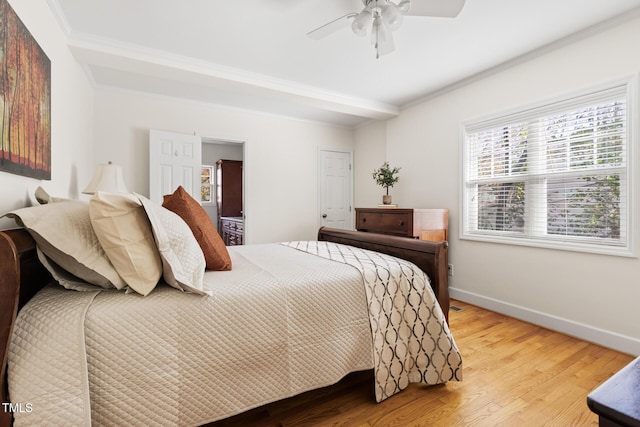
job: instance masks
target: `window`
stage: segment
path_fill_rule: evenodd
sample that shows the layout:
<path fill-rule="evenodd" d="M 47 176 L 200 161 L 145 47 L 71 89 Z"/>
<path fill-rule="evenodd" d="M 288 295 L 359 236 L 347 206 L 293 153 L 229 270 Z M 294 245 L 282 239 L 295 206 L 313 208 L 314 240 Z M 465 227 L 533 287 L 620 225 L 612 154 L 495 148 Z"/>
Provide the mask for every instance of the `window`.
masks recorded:
<path fill-rule="evenodd" d="M 201 170 L 201 204 L 206 205 L 213 204 L 212 194 L 213 182 L 213 173 L 214 167 L 209 165 L 202 165 Z"/>
<path fill-rule="evenodd" d="M 629 110 L 631 95 L 630 81 L 615 86 L 503 116 L 463 125 L 464 163 L 462 238 L 604 253 L 631 255 L 631 151 Z"/>

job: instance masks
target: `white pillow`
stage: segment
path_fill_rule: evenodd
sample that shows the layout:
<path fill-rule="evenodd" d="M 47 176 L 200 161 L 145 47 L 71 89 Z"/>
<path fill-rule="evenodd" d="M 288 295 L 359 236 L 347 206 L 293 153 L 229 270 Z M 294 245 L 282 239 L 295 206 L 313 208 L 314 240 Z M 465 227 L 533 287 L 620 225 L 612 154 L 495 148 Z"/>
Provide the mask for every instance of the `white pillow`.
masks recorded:
<path fill-rule="evenodd" d="M 171 286 L 184 291 L 205 295 L 211 295 L 211 291 L 203 287 L 203 280 L 206 264 L 203 253 L 190 228 L 180 216 L 140 195 L 136 194 L 143 206 L 150 221 L 158 250 L 162 259 L 164 280 Z"/>
<path fill-rule="evenodd" d="M 126 287 L 124 282 L 110 262 L 99 241 L 92 227 L 87 203 L 79 201 L 62 201 L 62 202 L 24 208 L 9 212 L 5 216 L 13 218 L 31 234 L 42 253 L 59 266 L 71 274 L 89 283 L 106 289 L 114 287 L 120 289 Z"/>
<path fill-rule="evenodd" d="M 133 194 L 111 193 L 97 191 L 90 200 L 89 209 L 92 226 L 107 256 L 120 276 L 129 287 L 138 293 L 146 296 L 154 289 L 162 275 L 162 262 L 154 241 L 150 223 L 140 201 Z"/>

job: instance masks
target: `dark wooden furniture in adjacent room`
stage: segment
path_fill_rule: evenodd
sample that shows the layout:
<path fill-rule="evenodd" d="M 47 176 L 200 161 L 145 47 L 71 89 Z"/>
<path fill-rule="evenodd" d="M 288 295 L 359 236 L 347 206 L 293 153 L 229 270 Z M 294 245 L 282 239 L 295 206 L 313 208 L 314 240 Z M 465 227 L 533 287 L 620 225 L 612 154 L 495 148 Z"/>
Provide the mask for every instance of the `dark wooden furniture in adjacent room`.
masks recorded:
<path fill-rule="evenodd" d="M 243 245 L 243 217 L 221 217 L 219 220 L 220 227 L 219 232 L 226 246 Z"/>
<path fill-rule="evenodd" d="M 361 231 L 371 232 L 434 241 L 444 241 L 448 240 L 448 209 L 427 209 L 393 208 L 380 207 L 378 208 L 356 208 L 356 230 Z"/>
<path fill-rule="evenodd" d="M 243 244 L 243 178 L 242 161 L 221 159 L 216 162 L 216 195 L 218 222 L 218 230 L 227 245 L 238 245 Z"/>
<path fill-rule="evenodd" d="M 640 427 L 640 356 L 614 375 L 589 394 L 587 398 L 587 403 L 590 409 L 599 416 L 599 426 L 604 427 L 624 426 L 633 427 Z"/>

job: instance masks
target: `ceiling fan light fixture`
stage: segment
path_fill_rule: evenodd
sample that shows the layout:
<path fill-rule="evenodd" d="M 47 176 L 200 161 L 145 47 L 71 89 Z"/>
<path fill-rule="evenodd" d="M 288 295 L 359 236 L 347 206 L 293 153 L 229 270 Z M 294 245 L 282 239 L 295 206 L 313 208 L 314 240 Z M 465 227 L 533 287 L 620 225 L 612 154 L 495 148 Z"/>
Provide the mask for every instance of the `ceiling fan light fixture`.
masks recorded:
<path fill-rule="evenodd" d="M 382 10 L 381 14 L 382 18 L 389 29 L 393 31 L 397 29 L 401 26 L 403 19 L 403 14 L 398 6 L 392 2 L 388 2 L 388 3 Z"/>
<path fill-rule="evenodd" d="M 366 36 L 367 33 L 373 19 L 371 12 L 366 8 L 356 16 L 353 21 L 351 27 L 353 32 L 357 35 L 362 37 Z"/>
<path fill-rule="evenodd" d="M 383 18 L 379 15 L 375 17 L 372 25 L 371 38 L 372 43 L 376 51 L 376 58 L 379 58 L 380 55 L 384 55 L 394 51 L 395 48 L 392 33 L 386 26 Z"/>
<path fill-rule="evenodd" d="M 407 14 L 409 11 L 411 7 L 411 1 L 409 0 L 402 0 L 397 4 L 398 8 L 402 14 Z"/>
<path fill-rule="evenodd" d="M 344 27 L 350 24 L 353 31 L 357 36 L 365 37 L 371 28 L 371 39 L 376 51 L 376 57 L 393 51 L 394 47 L 391 32 L 397 30 L 402 24 L 405 15 L 424 17 L 446 17 L 451 18 L 456 17 L 464 6 L 466 0 L 421 0 L 414 3 L 410 0 L 360 0 L 364 6 L 360 13 L 354 12 L 346 14 L 311 31 L 307 35 L 312 38 L 319 39 Z"/>

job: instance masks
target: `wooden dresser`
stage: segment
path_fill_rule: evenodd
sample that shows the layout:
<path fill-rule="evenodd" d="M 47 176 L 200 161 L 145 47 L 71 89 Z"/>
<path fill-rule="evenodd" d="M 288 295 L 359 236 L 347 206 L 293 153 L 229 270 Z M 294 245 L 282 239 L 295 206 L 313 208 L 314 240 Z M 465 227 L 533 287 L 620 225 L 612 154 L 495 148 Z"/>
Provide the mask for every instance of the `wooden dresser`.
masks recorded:
<path fill-rule="evenodd" d="M 243 198 L 242 200 L 243 178 L 243 162 L 234 160 L 221 160 L 216 161 L 216 197 L 218 220 L 218 231 L 227 246 L 238 245 L 243 244 Z"/>
<path fill-rule="evenodd" d="M 435 241 L 443 241 L 448 240 L 448 209 L 423 209 L 401 208 L 389 208 L 381 207 L 379 208 L 356 208 L 356 230 L 370 232 Z"/>

